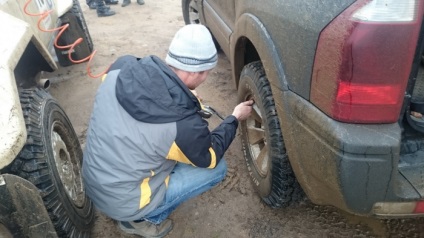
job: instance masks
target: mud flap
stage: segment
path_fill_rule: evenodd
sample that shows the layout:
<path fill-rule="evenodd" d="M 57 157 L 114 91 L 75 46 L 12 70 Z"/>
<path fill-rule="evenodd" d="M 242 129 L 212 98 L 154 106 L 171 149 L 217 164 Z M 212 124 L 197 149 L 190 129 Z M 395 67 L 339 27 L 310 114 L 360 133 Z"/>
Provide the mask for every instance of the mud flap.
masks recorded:
<path fill-rule="evenodd" d="M 0 175 L 0 221 L 9 231 L 14 237 L 57 237 L 54 227 L 50 219 L 39 192 L 37 188 L 30 182 L 20 177 L 9 174 Z"/>

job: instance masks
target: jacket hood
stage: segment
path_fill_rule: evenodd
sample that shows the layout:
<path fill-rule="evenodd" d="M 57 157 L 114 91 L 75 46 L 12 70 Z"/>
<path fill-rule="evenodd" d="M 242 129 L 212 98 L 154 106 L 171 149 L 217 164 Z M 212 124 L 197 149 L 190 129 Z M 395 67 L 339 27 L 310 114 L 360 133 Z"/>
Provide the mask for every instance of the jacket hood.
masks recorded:
<path fill-rule="evenodd" d="M 118 75 L 116 85 L 116 97 L 122 107 L 135 119 L 143 122 L 152 123 L 165 123 L 178 121 L 188 116 L 196 113 L 200 109 L 200 105 L 197 99 L 178 77 L 162 60 L 155 56 L 149 56 L 142 59 L 133 57 L 122 66 Z"/>

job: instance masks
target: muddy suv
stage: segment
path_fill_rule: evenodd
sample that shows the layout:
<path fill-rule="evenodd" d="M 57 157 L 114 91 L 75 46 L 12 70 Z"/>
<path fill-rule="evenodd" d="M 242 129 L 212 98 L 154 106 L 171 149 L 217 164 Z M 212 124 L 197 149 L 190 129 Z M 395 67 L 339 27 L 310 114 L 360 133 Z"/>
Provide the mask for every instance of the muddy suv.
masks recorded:
<path fill-rule="evenodd" d="M 58 103 L 47 91 L 49 80 L 43 76 L 45 72 L 53 72 L 60 67 L 82 62 L 92 53 L 93 45 L 78 0 L 0 0 L 0 55 L 0 73 L 1 77 L 0 100 L 0 237 L 89 237 L 94 220 L 93 204 L 85 194 L 80 171 L 82 160 L 82 153 L 79 142 L 69 119 Z"/>
<path fill-rule="evenodd" d="M 424 214 L 424 69 L 422 65 L 424 1 L 418 0 L 342 0 L 338 1 L 276 0 L 269 1 L 245 0 L 182 0 L 183 15 L 186 23 L 207 25 L 217 44 L 229 58 L 240 102 L 252 98 L 256 101 L 253 115 L 241 125 L 244 154 L 253 183 L 264 202 L 274 207 L 287 206 L 306 195 L 313 203 L 334 206 L 357 215 L 389 217 L 416 216 Z"/>

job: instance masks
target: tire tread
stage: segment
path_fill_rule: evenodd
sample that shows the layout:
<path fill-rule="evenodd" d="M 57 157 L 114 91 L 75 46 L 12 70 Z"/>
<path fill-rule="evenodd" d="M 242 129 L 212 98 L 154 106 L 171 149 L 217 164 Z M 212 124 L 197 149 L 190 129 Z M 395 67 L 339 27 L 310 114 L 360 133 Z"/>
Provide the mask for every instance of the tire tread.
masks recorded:
<path fill-rule="evenodd" d="M 42 116 L 45 104 L 49 101 L 54 100 L 46 90 L 42 89 L 26 89 L 20 92 L 20 98 L 27 131 L 27 142 L 15 160 L 11 167 L 11 171 L 15 174 L 33 183 L 39 190 L 46 208 L 52 221 L 58 236 L 61 237 L 89 237 L 90 233 L 90 229 L 82 230 L 78 230 L 72 223 L 69 216 L 64 208 L 59 196 L 59 192 L 56 188 L 53 181 L 53 176 L 47 162 L 49 156 L 47 150 L 46 143 L 43 136 L 44 130 Z M 90 228 L 94 220 L 94 214 L 91 205 L 87 223 Z"/>
<path fill-rule="evenodd" d="M 258 90 L 263 103 L 265 112 L 267 119 L 267 125 L 269 129 L 269 135 L 272 141 L 268 142 L 272 164 L 272 175 L 271 190 L 268 196 L 262 197 L 263 201 L 268 205 L 275 208 L 280 207 L 286 207 L 303 199 L 305 195 L 300 185 L 297 181 L 294 173 L 291 167 L 289 159 L 286 150 L 283 137 L 281 131 L 277 113 L 271 89 L 261 62 L 257 61 L 246 65 L 241 74 L 242 76 L 247 74 L 253 79 L 254 83 Z M 245 155 L 248 153 L 246 150 Z"/>

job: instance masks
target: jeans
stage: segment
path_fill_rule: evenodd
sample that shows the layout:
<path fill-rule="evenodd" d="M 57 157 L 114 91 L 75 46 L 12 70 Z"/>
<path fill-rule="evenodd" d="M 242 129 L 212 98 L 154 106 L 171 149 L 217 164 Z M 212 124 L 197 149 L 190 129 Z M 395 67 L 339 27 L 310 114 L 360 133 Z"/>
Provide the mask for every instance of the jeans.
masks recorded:
<path fill-rule="evenodd" d="M 171 173 L 169 182 L 164 201 L 153 211 L 141 219 L 143 219 L 155 224 L 159 224 L 169 216 L 171 212 L 177 208 L 181 203 L 201 194 L 202 193 L 210 189 L 223 180 L 225 177 L 227 169 L 226 161 L 222 158 L 217 166 L 213 169 L 195 167 L 191 165 L 181 163 L 177 163 L 174 169 Z"/>

